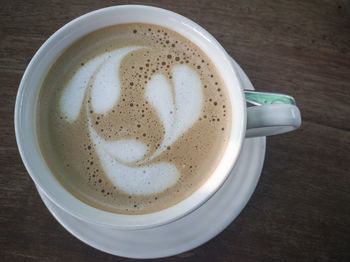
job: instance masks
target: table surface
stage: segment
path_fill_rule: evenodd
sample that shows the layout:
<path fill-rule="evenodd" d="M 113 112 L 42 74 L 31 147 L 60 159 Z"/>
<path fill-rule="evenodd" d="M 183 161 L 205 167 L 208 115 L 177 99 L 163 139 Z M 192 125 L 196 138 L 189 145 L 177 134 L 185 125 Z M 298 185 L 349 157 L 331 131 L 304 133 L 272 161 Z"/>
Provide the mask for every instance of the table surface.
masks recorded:
<path fill-rule="evenodd" d="M 16 92 L 25 69 L 35 52 L 52 33 L 71 20 L 83 14 L 96 9 L 117 4 L 150 4 L 172 10 L 190 18 L 208 30 L 236 60 L 247 73 L 257 90 L 286 93 L 294 96 L 303 116 L 303 125 L 298 131 L 268 138 L 265 164 L 259 183 L 252 197 L 243 211 L 229 227 L 209 242 L 191 251 L 161 260 L 166 261 L 350 261 L 350 25 L 350 5 L 348 0 L 272 1 L 243 0 L 239 1 L 76 1 L 13 1 L 1 0 L 0 7 L 0 224 L 0 261 L 130 261 L 127 259 L 106 254 L 86 245 L 68 233 L 50 214 L 40 199 L 34 186 L 23 165 L 17 149 L 14 132 L 13 117 Z"/>

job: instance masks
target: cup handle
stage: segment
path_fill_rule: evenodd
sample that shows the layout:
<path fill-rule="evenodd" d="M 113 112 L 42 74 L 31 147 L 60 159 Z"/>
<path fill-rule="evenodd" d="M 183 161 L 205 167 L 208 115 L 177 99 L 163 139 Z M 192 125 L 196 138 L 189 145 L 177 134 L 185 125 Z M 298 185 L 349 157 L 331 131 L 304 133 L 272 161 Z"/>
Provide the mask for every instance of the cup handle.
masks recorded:
<path fill-rule="evenodd" d="M 246 137 L 270 136 L 284 133 L 292 131 L 298 128 L 301 124 L 301 116 L 298 108 L 295 103 L 295 100 L 290 96 L 282 94 L 273 93 L 259 92 L 248 90 L 244 90 L 245 95 L 248 106 L 247 111 L 247 126 Z"/>

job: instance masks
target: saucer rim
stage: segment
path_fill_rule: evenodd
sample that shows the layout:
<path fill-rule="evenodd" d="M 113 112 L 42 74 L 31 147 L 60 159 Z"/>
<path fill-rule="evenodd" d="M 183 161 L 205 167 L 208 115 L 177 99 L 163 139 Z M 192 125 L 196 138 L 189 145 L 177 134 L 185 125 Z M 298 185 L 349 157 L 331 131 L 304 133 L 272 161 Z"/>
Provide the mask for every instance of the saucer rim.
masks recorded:
<path fill-rule="evenodd" d="M 248 202 L 256 188 L 263 166 L 266 148 L 266 137 L 261 137 L 259 138 L 251 138 L 248 140 L 256 140 L 252 146 L 255 147 L 260 147 L 260 157 L 256 159 L 255 171 L 251 179 L 249 187 L 245 194 L 244 201 L 241 201 L 239 207 L 232 211 L 228 212 L 223 220 L 217 228 L 209 233 L 207 231 L 203 232 L 202 236 L 189 240 L 186 246 L 181 248 L 174 246 L 166 250 L 160 250 L 155 254 L 151 252 L 147 255 L 147 251 L 131 253 L 127 251 L 119 249 L 111 249 L 107 248 L 102 244 L 95 241 L 93 237 L 74 230 L 74 225 L 71 225 L 71 222 L 67 222 L 67 220 L 72 219 L 79 223 L 87 224 L 89 226 L 98 230 L 103 228 L 101 226 L 93 225 L 75 218 L 57 206 L 45 196 L 40 187 L 36 185 L 40 196 L 45 205 L 53 216 L 68 232 L 81 241 L 86 244 L 103 252 L 113 255 L 127 258 L 142 259 L 152 259 L 168 257 L 189 251 L 207 242 L 219 234 L 231 224 L 242 211 Z M 133 232 L 138 231 L 141 235 L 145 231 L 156 231 L 158 228 L 149 228 L 151 229 L 127 230 L 109 229 L 115 232 L 124 234 L 128 232 Z M 185 217 L 178 220 L 162 226 L 160 227 L 167 227 L 169 224 L 178 223 L 194 215 L 191 213 Z M 210 199 L 199 208 L 200 209 L 206 208 L 211 199 Z M 223 193 L 219 191 L 213 195 Z M 225 184 L 230 182 L 225 181 Z M 223 216 L 221 213 L 221 220 Z M 103 235 L 102 230 L 101 233 Z"/>

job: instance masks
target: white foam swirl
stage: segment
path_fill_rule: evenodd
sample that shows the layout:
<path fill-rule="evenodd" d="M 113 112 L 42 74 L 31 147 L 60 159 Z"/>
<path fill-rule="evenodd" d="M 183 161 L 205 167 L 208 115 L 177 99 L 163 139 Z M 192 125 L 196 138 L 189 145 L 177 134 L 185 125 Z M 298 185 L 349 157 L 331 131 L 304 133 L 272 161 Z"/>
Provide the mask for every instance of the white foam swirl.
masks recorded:
<path fill-rule="evenodd" d="M 166 138 L 171 132 L 172 127 L 173 129 L 175 111 L 174 100 L 172 93 L 172 88 L 170 84 L 167 80 L 165 76 L 161 74 L 156 74 L 152 76 L 152 79 L 148 82 L 145 93 L 146 98 L 154 108 L 159 116 L 165 130 L 165 134 Z"/>
<path fill-rule="evenodd" d="M 60 108 L 62 114 L 68 122 L 73 122 L 78 118 L 81 108 L 86 88 L 92 76 L 96 73 L 96 78 L 93 83 L 92 94 L 92 108 L 97 113 L 104 113 L 113 107 L 119 98 L 120 90 L 119 69 L 121 60 L 130 52 L 143 48 L 139 46 L 132 46 L 115 50 L 109 53 L 105 53 L 94 58 L 89 61 L 76 72 L 70 80 L 63 91 L 60 101 Z"/>
<path fill-rule="evenodd" d="M 81 108 L 86 88 L 89 81 L 92 76 L 98 67 L 108 58 L 108 54 L 104 54 L 91 60 L 78 70 L 71 79 L 66 86 L 60 98 L 60 109 L 62 114 L 68 122 L 74 122 L 78 118 Z"/>
<path fill-rule="evenodd" d="M 139 167 L 131 167 L 122 163 L 114 158 L 110 153 L 111 146 L 111 142 L 106 141 L 99 136 L 94 129 L 89 118 L 89 130 L 90 136 L 95 146 L 96 151 L 104 171 L 112 183 L 118 187 L 121 190 L 128 194 L 137 195 L 148 195 L 158 193 L 175 184 L 179 177 L 179 173 L 176 167 L 169 163 L 164 162 L 146 165 Z M 126 142 L 125 140 L 121 140 L 120 143 Z M 121 151 L 117 154 L 120 155 Z M 143 148 L 147 148 L 145 145 Z M 111 149 L 115 151 L 115 148 Z M 135 148 L 135 152 L 138 148 Z M 119 147 L 119 149 L 124 150 Z"/>
<path fill-rule="evenodd" d="M 147 146 L 144 144 L 140 142 L 135 139 L 123 139 L 125 140 L 112 141 L 108 141 L 100 140 L 101 144 L 107 154 L 108 154 L 112 157 L 121 162 L 127 163 L 131 163 L 142 159 L 146 155 L 149 150 Z"/>
<path fill-rule="evenodd" d="M 161 146 L 148 159 L 144 158 L 149 151 L 149 147 L 134 139 L 127 139 L 115 141 L 107 141 L 100 137 L 93 127 L 87 104 L 86 107 L 88 118 L 88 127 L 90 136 L 104 172 L 115 186 L 128 194 L 141 195 L 155 194 L 161 192 L 175 184 L 180 175 L 175 165 L 166 162 L 156 163 L 147 163 L 161 154 L 165 149 L 173 143 L 197 121 L 201 113 L 203 101 L 202 85 L 198 74 L 187 65 L 177 65 L 172 68 L 172 83 L 162 74 L 154 74 L 146 87 L 145 96 L 157 113 L 163 125 L 165 133 Z M 90 96 L 91 106 L 95 113 L 105 113 L 114 107 L 120 95 L 120 88 L 119 70 L 122 59 L 129 53 L 144 47 L 132 46 L 106 53 L 89 61 L 77 71 L 65 88 L 60 99 L 60 105 L 61 111 L 67 121 L 72 123 L 78 118 L 81 108 L 86 88 L 94 74 Z"/>
<path fill-rule="evenodd" d="M 197 73 L 188 66 L 184 65 L 177 65 L 172 68 L 172 76 L 174 88 L 175 98 L 172 98 L 171 86 L 163 75 L 155 74 L 147 84 L 146 93 L 146 97 L 150 103 L 156 110 L 163 124 L 165 131 L 165 135 L 162 143 L 159 149 L 148 159 L 152 159 L 158 156 L 169 146 L 173 143 L 198 120 L 201 113 L 203 102 L 203 95 L 201 82 Z"/>
<path fill-rule="evenodd" d="M 106 60 L 98 70 L 96 74 L 93 82 L 93 86 L 91 92 L 91 98 L 92 108 L 95 113 L 100 114 L 105 113 L 113 107 L 116 103 L 119 97 L 120 93 L 120 87 L 119 70 L 120 64 L 123 58 L 129 53 L 143 47 L 133 46 L 120 49 L 119 49 L 111 53 L 111 57 Z"/>

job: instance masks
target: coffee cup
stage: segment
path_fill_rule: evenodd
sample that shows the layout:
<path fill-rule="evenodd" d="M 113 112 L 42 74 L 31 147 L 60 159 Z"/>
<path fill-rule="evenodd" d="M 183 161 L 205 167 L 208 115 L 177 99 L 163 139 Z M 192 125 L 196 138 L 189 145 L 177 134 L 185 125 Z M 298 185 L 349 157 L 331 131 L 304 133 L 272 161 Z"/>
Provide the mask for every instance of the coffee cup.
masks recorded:
<path fill-rule="evenodd" d="M 49 199 L 59 207 L 75 217 L 91 224 L 120 229 L 131 230 L 149 228 L 169 223 L 184 216 L 198 208 L 218 190 L 228 177 L 239 156 L 243 141 L 247 137 L 274 135 L 294 130 L 301 125 L 300 113 L 293 98 L 287 95 L 246 91 L 241 89 L 240 76 L 223 47 L 204 29 L 192 21 L 176 13 L 155 7 L 136 5 L 126 5 L 100 9 L 84 15 L 68 23 L 51 36 L 36 53 L 24 73 L 17 95 L 15 110 L 15 128 L 18 147 L 23 161 L 29 174 L 35 183 Z M 206 59 L 219 72 L 221 84 L 225 86 L 227 91 L 222 98 L 230 102 L 225 110 L 230 111 L 230 127 L 225 144 L 225 148 L 210 175 L 190 194 L 180 201 L 163 208 L 149 212 L 122 213 L 113 212 L 88 203 L 75 195 L 74 189 L 68 190 L 54 175 L 40 144 L 37 123 L 39 102 L 41 102 L 40 90 L 50 69 L 66 49 L 80 39 L 98 30 L 111 26 L 140 23 L 140 30 L 146 25 L 153 25 L 147 29 L 151 32 L 158 26 L 169 29 L 169 34 L 175 32 L 192 43 L 205 54 Z M 101 130 L 96 128 L 97 122 L 93 115 L 97 112 L 103 115 L 115 105 L 116 94 L 112 91 L 98 102 L 98 98 L 91 101 L 87 99 L 86 110 L 75 101 L 86 99 L 80 95 L 72 103 L 74 107 L 78 104 L 77 112 L 87 116 L 92 147 L 96 147 L 100 162 L 103 162 L 101 154 L 105 154 L 106 150 L 114 153 L 124 160 L 123 165 L 113 165 L 114 169 L 123 168 L 127 165 L 129 150 L 120 154 L 107 150 L 109 145 L 100 150 L 97 146 L 105 142 L 98 134 Z M 145 75 L 146 81 L 145 95 L 159 114 L 158 118 L 164 122 L 162 115 L 161 99 L 152 104 L 153 98 L 157 93 L 157 85 L 162 79 L 159 74 L 157 77 Z M 186 60 L 184 55 L 183 63 L 169 68 L 173 76 L 188 77 L 193 87 L 199 78 L 185 67 Z M 171 147 L 178 135 L 173 140 L 169 134 L 171 143 L 165 143 L 165 134 L 159 155 Z M 123 144 L 122 149 L 144 146 L 138 142 L 128 140 L 129 144 Z M 128 179 L 123 190 L 133 192 Z M 117 57 L 122 52 L 132 52 L 117 49 L 111 57 Z M 183 128 L 170 125 L 169 132 L 174 135 L 175 130 Z M 202 112 L 193 107 L 198 113 L 193 121 L 200 120 Z M 71 114 L 69 109 L 63 120 L 69 122 Z M 219 118 L 213 117 L 210 123 L 215 125 L 219 122 Z M 104 93 L 106 89 L 101 90 L 92 88 L 90 92 Z M 109 68 L 105 60 L 104 64 L 98 65 L 99 71 L 103 67 Z M 195 99 L 199 93 L 193 93 L 191 102 L 196 103 Z M 141 198 L 149 191 L 140 191 Z M 153 153 L 154 158 L 158 157 L 156 148 Z M 163 103 L 168 111 L 168 103 Z M 216 106 L 217 101 L 210 101 Z M 176 86 L 176 78 L 172 85 Z M 133 51 L 140 48 L 133 47 Z M 149 156 L 147 161 L 153 160 Z M 98 75 L 93 76 L 98 80 Z M 174 106 L 174 111 L 179 110 Z M 172 109 L 168 114 L 173 114 Z M 80 63 L 86 68 L 86 64 Z M 66 97 L 72 97 L 70 93 Z M 202 101 L 206 99 L 204 94 Z M 93 162 L 89 160 L 89 166 Z M 128 104 L 133 107 L 133 103 Z"/>

